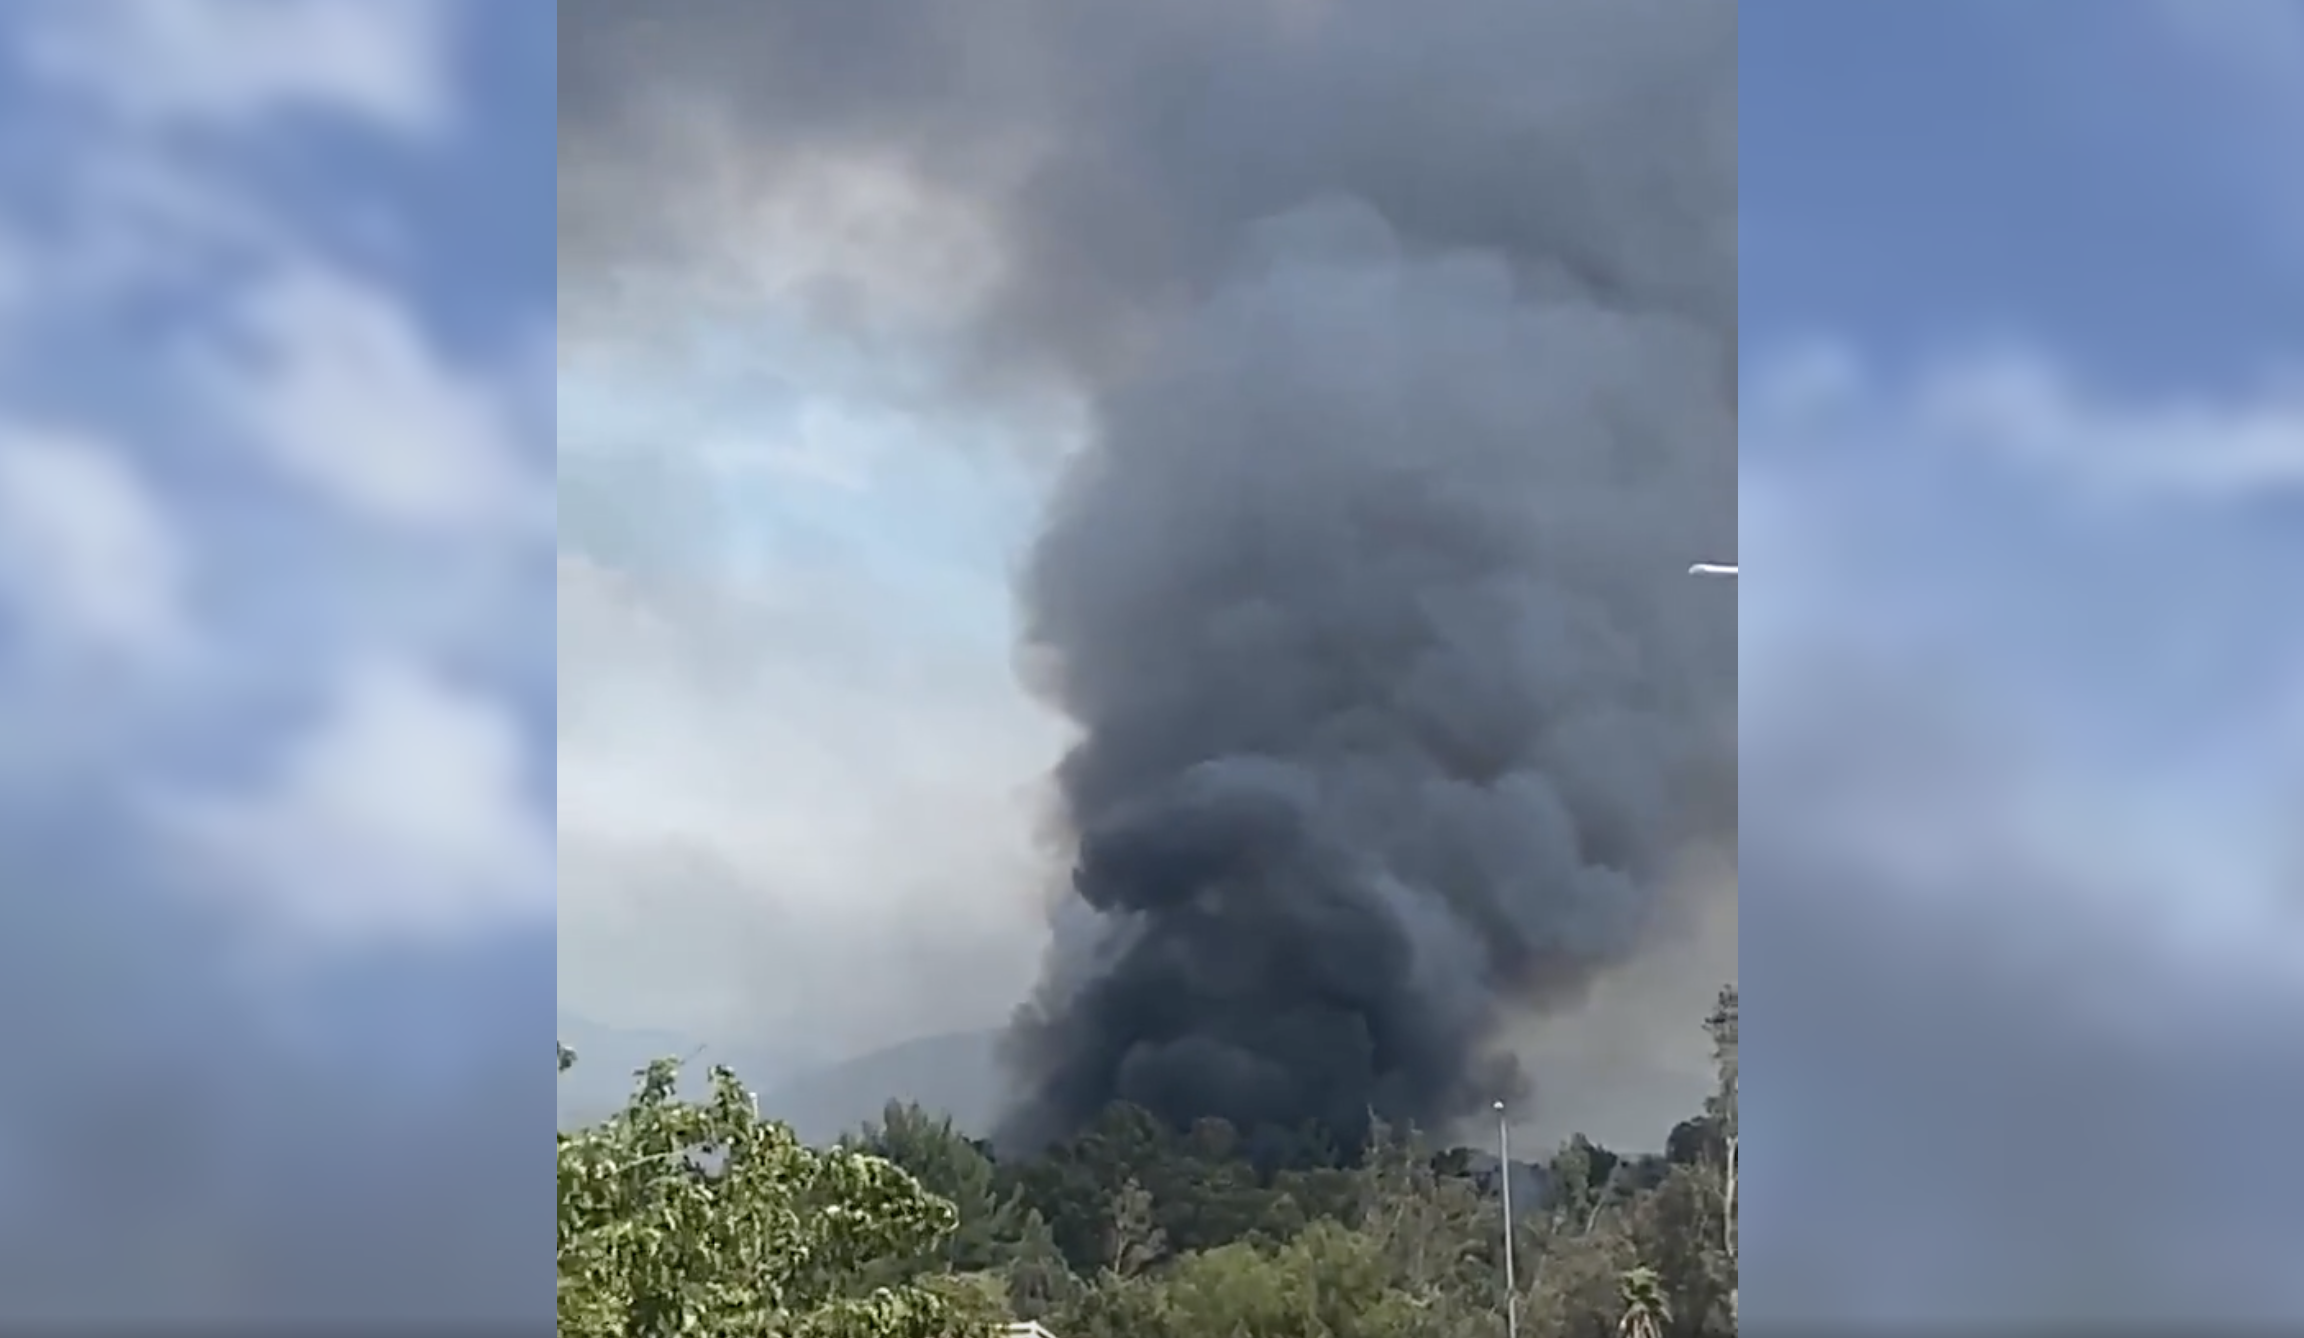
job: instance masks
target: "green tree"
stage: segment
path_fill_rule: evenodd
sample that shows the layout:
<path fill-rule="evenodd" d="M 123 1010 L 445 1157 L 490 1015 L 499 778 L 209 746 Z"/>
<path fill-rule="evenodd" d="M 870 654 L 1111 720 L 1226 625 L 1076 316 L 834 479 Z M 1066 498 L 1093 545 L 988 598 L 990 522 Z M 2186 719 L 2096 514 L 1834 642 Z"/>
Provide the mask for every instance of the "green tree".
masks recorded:
<path fill-rule="evenodd" d="M 1169 1309 L 1166 1288 L 1158 1278 L 1129 1278 L 1107 1271 L 1080 1294 L 1075 1303 L 1049 1317 L 1047 1325 L 1062 1338 L 1166 1338 L 1176 1332 Z"/>
<path fill-rule="evenodd" d="M 1165 1233 L 1156 1221 L 1152 1196 L 1132 1177 L 1121 1185 L 1112 1202 L 1112 1220 L 1109 1231 L 1107 1268 L 1124 1278 L 1141 1274 L 1169 1255 Z"/>
<path fill-rule="evenodd" d="M 1021 1204 L 1039 1211 L 1069 1266 L 1085 1276 L 1108 1264 L 1112 1258 L 1112 1233 L 1124 1187 L 1132 1182 L 1140 1187 L 1159 1177 L 1171 1143 L 1167 1133 L 1148 1111 L 1125 1103 L 1113 1105 L 1077 1135 L 1009 1171 Z"/>
<path fill-rule="evenodd" d="M 1734 1331 L 1729 1295 L 1732 1282 L 1725 1253 L 1720 1247 L 1722 1199 L 1719 1183 L 1708 1168 L 1674 1165 L 1658 1188 L 1641 1196 L 1624 1216 L 1624 1227 L 1640 1260 L 1660 1289 L 1674 1320 L 1664 1326 L 1676 1338 L 1700 1338 Z"/>
<path fill-rule="evenodd" d="M 1617 1327 L 1621 1338 L 1661 1338 L 1672 1318 L 1671 1309 L 1654 1270 L 1643 1265 L 1626 1270 L 1620 1282 L 1621 1314 Z"/>
<path fill-rule="evenodd" d="M 710 1097 L 693 1103 L 676 1098 L 677 1061 L 662 1060 L 643 1071 L 625 1109 L 593 1128 L 558 1135 L 558 1331 L 565 1338 L 740 1338 L 941 1338 L 975 1308 L 966 1289 L 947 1284 L 867 1284 L 874 1261 L 928 1255 L 955 1225 L 955 1211 L 886 1159 L 849 1148 L 818 1152 L 802 1146 L 785 1126 L 760 1119 L 750 1096 L 724 1067 L 713 1069 Z M 562 1072 L 573 1058 L 562 1048 Z"/>
<path fill-rule="evenodd" d="M 1546 1236 L 1540 1253 L 1527 1261 L 1528 1290 L 1522 1307 L 1523 1333 L 1528 1338 L 1617 1338 L 1620 1284 L 1624 1271 L 1637 1261 L 1630 1240 L 1611 1222 L 1600 1222 L 1590 1232 L 1558 1232 Z"/>
<path fill-rule="evenodd" d="M 1483 1296 L 1492 1303 L 1502 1271 L 1500 1202 L 1485 1198 L 1470 1177 L 1440 1174 L 1423 1144 L 1411 1134 L 1379 1122 L 1373 1125 L 1359 1173 L 1360 1198 L 1347 1220 L 1370 1240 L 1400 1290 L 1427 1302 L 1446 1293 Z"/>
<path fill-rule="evenodd" d="M 974 1271 L 926 1275 L 919 1279 L 919 1285 L 944 1303 L 947 1317 L 942 1332 L 946 1335 L 994 1335 L 1017 1317 L 1009 1296 L 1007 1279 L 998 1271 Z"/>
<path fill-rule="evenodd" d="M 674 1099 L 675 1063 L 649 1068 L 626 1109 L 602 1125 L 560 1138 L 561 1332 L 586 1338 L 773 1335 L 777 1338 L 962 1338 L 1023 1316 L 1073 1338 L 1503 1338 L 1501 1201 L 1488 1161 L 1463 1149 L 1435 1151 L 1412 1131 L 1374 1124 L 1357 1154 L 1339 1157 L 1337 1137 L 1321 1129 L 1238 1128 L 1212 1119 L 1182 1130 L 1124 1103 L 1038 1155 L 1002 1159 L 938 1115 L 900 1104 L 828 1152 L 802 1148 L 782 1126 L 762 1121 L 731 1075 L 716 1070 L 710 1096 L 692 1104 Z M 1578 1135 L 1562 1146 L 1514 1227 L 1521 1330 L 1529 1338 L 1728 1338 L 1735 1332 L 1736 989 L 1727 986 L 1707 1019 L 1719 1080 L 1701 1110 L 1669 1130 L 1663 1153 L 1619 1154 Z M 561 1046 L 562 1072 L 577 1058 Z"/>
<path fill-rule="evenodd" d="M 930 1114 L 917 1104 L 892 1102 L 884 1108 L 882 1119 L 845 1142 L 849 1147 L 883 1157 L 912 1175 L 926 1191 L 954 1205 L 957 1226 L 940 1246 L 941 1261 L 961 1272 L 988 1271 L 1006 1262 L 1011 1248 L 1021 1235 L 1016 1195 L 998 1184 L 994 1164 L 985 1147 L 957 1130 L 948 1116 Z M 929 1261 L 910 1261 L 916 1269 Z"/>
<path fill-rule="evenodd" d="M 1740 996 L 1737 985 L 1731 982 L 1720 989 L 1713 1012 L 1706 1019 L 1706 1029 L 1712 1041 L 1717 1076 L 1715 1094 L 1707 1101 L 1707 1115 L 1717 1122 L 1720 1132 L 1719 1174 L 1722 1186 L 1722 1248 L 1725 1258 L 1729 1325 L 1732 1330 L 1737 1320 L 1738 1272 L 1737 1188 L 1739 1139 L 1737 1113 L 1738 1080 L 1740 1073 L 1738 1042 Z"/>
<path fill-rule="evenodd" d="M 1182 1260 L 1166 1287 L 1166 1309 L 1175 1335 L 1254 1335 L 1258 1338 L 1393 1338 L 1439 1332 L 1433 1298 L 1416 1298 L 1401 1289 L 1380 1242 L 1331 1220 L 1318 1221 L 1277 1251 L 1265 1252 L 1241 1243 Z"/>
<path fill-rule="evenodd" d="M 1009 1306 L 1016 1317 L 1031 1320 L 1047 1320 L 1081 1303 L 1088 1286 L 1069 1268 L 1044 1218 L 1036 1209 L 1025 1209 L 1009 1259 L 1003 1269 Z"/>

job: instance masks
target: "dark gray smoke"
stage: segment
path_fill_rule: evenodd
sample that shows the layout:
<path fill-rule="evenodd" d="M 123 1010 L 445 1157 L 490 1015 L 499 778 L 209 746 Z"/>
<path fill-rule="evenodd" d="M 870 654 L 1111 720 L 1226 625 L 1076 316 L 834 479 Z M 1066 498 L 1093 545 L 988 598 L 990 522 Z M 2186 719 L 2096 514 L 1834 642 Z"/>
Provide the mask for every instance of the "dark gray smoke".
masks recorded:
<path fill-rule="evenodd" d="M 1688 562 L 1735 551 L 1735 7 L 1724 0 L 1557 0 L 1430 7 L 1312 1 L 1173 3 L 563 5 L 563 299 L 606 290 L 598 278 L 733 244 L 734 224 L 670 206 L 678 170 L 741 171 L 753 198 L 774 196 L 827 154 L 873 155 L 974 204 L 1002 241 L 1002 273 L 967 321 L 958 383 L 972 391 L 1053 374 L 1085 399 L 1091 425 L 1021 582 L 1033 681 L 1082 731 L 1057 780 L 1079 862 L 1050 975 L 1015 1031 L 1019 1140 L 1061 1133 L 1121 1097 L 1175 1120 L 1355 1124 L 1367 1111 L 1437 1123 L 1501 1093 L 1511 1076 L 1489 1047 L 1514 1010 L 1563 1005 L 1669 925 L 1668 874 L 1693 845 L 1733 840 L 1733 594 L 1684 576 Z M 854 292 L 808 293 L 825 322 L 858 339 L 884 330 Z"/>
<path fill-rule="evenodd" d="M 1095 447 L 1075 465 L 1025 581 L 1031 639 L 1052 664 L 1052 697 L 1085 732 L 1059 776 L 1080 849 L 1075 891 L 1109 920 L 1094 967 L 1055 982 L 1019 1035 L 1037 1099 L 1026 1127 L 1059 1130 L 1120 1095 L 1178 1120 L 1212 1113 L 1255 1124 L 1317 1118 L 1347 1129 L 1368 1109 L 1429 1122 L 1503 1093 L 1482 1052 L 1505 1008 L 1570 1001 L 1594 973 L 1631 956 L 1657 926 L 1655 890 L 1686 843 L 1728 819 L 1729 610 L 1683 575 L 1688 545 L 1727 545 L 1732 426 L 1714 337 L 1687 319 L 1574 297 L 1531 301 L 1499 260 L 1473 254 L 1416 260 L 1370 207 L 1320 204 L 1249 230 L 1246 261 L 1133 381 L 1103 399 Z"/>

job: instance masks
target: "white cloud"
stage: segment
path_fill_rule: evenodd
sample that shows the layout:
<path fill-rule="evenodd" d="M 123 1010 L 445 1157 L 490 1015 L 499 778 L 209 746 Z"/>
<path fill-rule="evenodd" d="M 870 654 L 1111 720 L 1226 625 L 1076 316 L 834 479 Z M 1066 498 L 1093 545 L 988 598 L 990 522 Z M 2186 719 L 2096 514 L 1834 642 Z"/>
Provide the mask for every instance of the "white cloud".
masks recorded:
<path fill-rule="evenodd" d="M 2130 494 L 2178 495 L 2211 500 L 2304 488 L 2304 393 L 2274 391 L 2260 398 L 2235 402 L 2199 398 L 2148 405 L 2120 405 L 2084 395 L 2042 358 L 2006 353 L 1962 364 L 1928 381 L 1915 398 L 1917 426 L 1952 440 L 1969 439 L 2026 464 L 2059 472 L 2074 482 Z"/>
<path fill-rule="evenodd" d="M 22 304 L 127 299 L 155 285 L 221 277 L 233 281 L 216 319 L 171 332 L 177 366 L 223 428 L 237 431 L 279 469 L 359 516 L 398 527 L 471 533 L 515 527 L 534 542 L 553 524 L 548 481 L 519 458 L 522 438 L 536 438 L 537 414 L 507 391 L 539 358 L 525 347 L 477 373 L 460 369 L 396 293 L 323 257 L 276 202 L 207 156 L 187 155 L 174 130 L 221 130 L 231 146 L 256 145 L 284 111 L 319 108 L 413 135 L 450 128 L 457 89 L 456 12 L 437 0 L 124 0 L 108 5 L 49 4 L 35 8 L 21 43 L 48 92 L 110 108 L 121 119 L 78 129 L 55 165 L 70 235 L 22 269 Z"/>
<path fill-rule="evenodd" d="M 214 890 L 268 913 L 267 924 L 330 938 L 452 935 L 491 924 L 529 921 L 552 914 L 553 858 L 539 815 L 524 796 L 524 766 L 517 728 L 503 708 L 413 665 L 379 661 L 349 672 L 325 718 L 290 746 L 261 787 L 236 795 L 169 793 L 156 797 L 152 810 L 163 834 L 200 859 Z"/>
<path fill-rule="evenodd" d="M 1747 407 L 1747 419 L 1772 440 L 1754 440 L 1763 451 L 1783 444 L 1783 439 L 1817 440 L 1857 432 L 1902 449 L 1936 453 L 1965 449 L 2032 472 L 2051 484 L 2124 500 L 2221 502 L 2304 489 L 2304 386 L 2270 380 L 2255 397 L 2222 399 L 2198 396 L 2134 403 L 2095 393 L 2048 359 L 2028 350 L 2004 347 L 1948 360 L 1916 376 L 1883 379 L 1847 352 L 1824 342 L 1787 355 L 1761 371 Z"/>
<path fill-rule="evenodd" d="M 417 528 L 514 529 L 537 538 L 553 523 L 549 487 L 520 460 L 515 412 L 497 384 L 462 373 L 442 360 L 402 304 L 367 283 L 310 264 L 287 269 L 245 296 L 239 314 L 254 352 L 233 359 L 210 345 L 183 350 L 184 363 L 226 421 L 241 425 L 275 465 L 335 502 L 371 519 Z"/>
<path fill-rule="evenodd" d="M 0 589 L 43 627 L 92 644 L 144 654 L 163 654 L 186 648 L 189 633 L 183 601 L 188 559 L 158 500 L 128 459 L 116 450 L 87 438 L 35 429 L 0 427 Z"/>
<path fill-rule="evenodd" d="M 2294 473 L 2266 465 L 2292 407 L 2277 394 L 2165 405 L 2093 393 L 2037 356 L 1968 357 L 1907 373 L 1829 347 L 1770 377 L 1764 361 L 1742 418 L 1741 859 L 1757 890 L 1738 907 L 1747 1004 L 1770 1039 L 1751 1134 L 1804 1150 L 1752 1188 L 1746 1243 L 1825 1277 L 1860 1277 L 1863 1302 L 1934 1320 L 2127 1314 L 2228 1314 L 2296 1304 L 2285 1275 L 2231 1265 L 2255 1251 L 2293 1253 L 2296 1167 L 2263 1114 L 2295 1105 L 2294 1074 L 2264 1061 L 2304 1024 L 2304 922 L 2278 896 L 2296 827 L 2266 803 L 2277 676 L 2238 663 L 2205 703 L 2167 681 L 2166 643 L 2197 636 L 2240 661 L 2277 645 L 2294 580 L 2264 553 L 2304 553 L 2262 521 L 2262 497 L 2294 495 Z M 2170 1175 L 2139 1147 L 2249 1148 L 2249 1175 Z M 1746 1304 L 1785 1319 L 1788 1306 L 1853 1307 L 1781 1270 L 1747 1281 Z M 2182 571 L 2181 577 L 2107 591 L 2100 561 Z M 1883 1145 L 1932 1148 L 1927 1159 L 1879 1158 Z"/>
<path fill-rule="evenodd" d="M 52 3 L 42 8 L 26 44 L 35 73 L 93 96 L 137 128 L 214 123 L 235 128 L 286 109 L 310 108 L 359 117 L 381 127 L 409 134 L 436 134 L 452 125 L 456 111 L 447 40 L 451 11 L 437 0 L 110 0 L 105 4 Z"/>
<path fill-rule="evenodd" d="M 111 151 L 74 154 L 71 204 L 75 224 L 67 241 L 42 255 L 36 274 L 26 276 L 41 296 L 52 302 L 102 300 L 154 285 L 209 278 L 217 271 L 219 255 L 286 255 L 297 249 L 287 229 L 265 204 L 210 173 L 163 154 Z"/>
<path fill-rule="evenodd" d="M 1742 668 L 1747 830 L 1796 810 L 1804 845 L 1876 872 L 1876 891 L 1955 899 L 2016 883 L 2049 900 L 2009 914 L 2072 915 L 2124 929 L 2169 962 L 2215 962 L 2268 979 L 2296 971 L 2302 946 L 2278 907 L 2283 826 L 2242 798 L 2263 771 L 2282 702 L 2233 696 L 2213 703 L 2182 754 L 2128 752 L 2135 725 L 2158 709 L 2157 646 L 2113 652 L 2075 632 L 2214 638 L 2202 655 L 2272 646 L 2291 580 L 2259 565 L 2265 549 L 2239 526 L 2201 528 L 2222 510 L 2304 490 L 2304 402 L 2275 390 L 2255 399 L 2128 403 L 2090 393 L 2037 355 L 2001 352 L 1895 377 L 1829 346 L 1763 369 L 1743 419 L 1744 548 Z M 2093 560 L 2074 560 L 2081 541 L 2095 554 L 2182 574 L 2110 595 Z M 2059 522 L 2061 513 L 2107 498 L 2120 503 L 2080 530 Z M 2119 611 L 2116 622 L 2078 617 L 2082 607 Z"/>
<path fill-rule="evenodd" d="M 868 420 L 854 413 L 810 403 L 801 406 L 788 430 L 772 438 L 754 440 L 726 438 L 705 441 L 696 448 L 697 464 L 708 472 L 735 477 L 770 477 L 794 484 L 819 486 L 845 492 L 862 492 L 871 489 L 888 453 L 884 443 L 901 437 L 903 424 Z"/>

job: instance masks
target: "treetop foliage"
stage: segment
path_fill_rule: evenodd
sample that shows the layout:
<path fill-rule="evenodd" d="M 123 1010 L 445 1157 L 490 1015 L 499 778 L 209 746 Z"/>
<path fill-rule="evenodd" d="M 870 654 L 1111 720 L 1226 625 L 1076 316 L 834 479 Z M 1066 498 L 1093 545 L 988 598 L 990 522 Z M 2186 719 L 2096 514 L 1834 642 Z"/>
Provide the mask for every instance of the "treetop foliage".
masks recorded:
<path fill-rule="evenodd" d="M 940 1338 L 1035 1319 L 1061 1338 L 1493 1338 L 1505 1334 L 1500 1167 L 1482 1153 L 1430 1147 L 1415 1131 L 1377 1127 L 1365 1146 L 1343 1156 L 1320 1130 L 1242 1132 L 1214 1119 L 1177 1131 L 1137 1108 L 1118 1105 L 1070 1139 L 1031 1158 L 1004 1160 L 940 1116 L 901 1102 L 830 1149 L 803 1147 L 783 1125 L 761 1117 L 734 1074 L 715 1068 L 709 1097 L 690 1103 L 675 1098 L 676 1061 L 644 1069 L 623 1112 L 559 1139 L 560 1333 L 588 1338 L 767 1335 L 813 1338 Z M 1736 990 L 1727 987 L 1707 1020 L 1720 1081 L 1700 1112 L 1673 1129 L 1663 1154 L 1626 1156 L 1574 1137 L 1539 1167 L 1515 1170 L 1512 1231 L 1520 1330 L 1530 1338 L 1713 1338 L 1735 1332 Z"/>

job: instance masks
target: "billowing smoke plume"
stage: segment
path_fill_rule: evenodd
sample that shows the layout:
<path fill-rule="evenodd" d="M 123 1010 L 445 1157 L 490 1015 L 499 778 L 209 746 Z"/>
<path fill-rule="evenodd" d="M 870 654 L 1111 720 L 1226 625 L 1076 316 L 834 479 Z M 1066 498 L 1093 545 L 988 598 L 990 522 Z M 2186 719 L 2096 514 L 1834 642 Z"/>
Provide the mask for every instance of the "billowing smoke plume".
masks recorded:
<path fill-rule="evenodd" d="M 1656 926 L 1655 889 L 1686 842 L 1729 811 L 1720 722 L 1732 643 L 1725 616 L 1703 611 L 1680 562 L 1692 545 L 1724 545 L 1731 426 L 1717 338 L 1684 317 L 1580 294 L 1533 299 L 1499 260 L 1471 253 L 1418 259 L 1373 208 L 1358 202 L 1316 205 L 1249 230 L 1251 255 L 1131 382 L 1103 400 L 1095 448 L 1076 464 L 1026 580 L 1031 636 L 1053 666 L 1052 695 L 1085 732 L 1059 776 L 1079 845 L 1076 894 L 1107 917 L 1092 959 L 1068 962 L 1019 1038 L 1038 1098 L 1028 1127 L 1060 1129 L 1118 1095 L 1180 1119 L 1210 1113 L 1256 1124 L 1318 1118 L 1347 1129 L 1367 1109 L 1430 1121 L 1503 1093 L 1480 1059 L 1504 1007 L 1570 999 L 1597 972 L 1632 955 Z"/>
<path fill-rule="evenodd" d="M 1537 0 L 1424 7 L 1355 1 L 872 3 L 700 5 L 563 21 L 563 264 L 603 265 L 694 242 L 695 221 L 614 207 L 654 197 L 629 165 L 682 161 L 630 151 L 638 136 L 707 125 L 712 143 L 747 134 L 753 189 L 772 197 L 837 152 L 900 165 L 999 238 L 999 261 L 960 327 L 968 391 L 1057 376 L 1088 405 L 1089 439 L 1066 472 L 1022 582 L 1029 674 L 1081 732 L 1056 779 L 1078 862 L 1047 977 L 1013 1037 L 1022 1094 L 1008 1132 L 1022 1141 L 1063 1132 L 1120 1097 L 1170 1118 L 1351 1125 L 1367 1112 L 1440 1122 L 1505 1091 L 1491 1042 L 1516 1010 L 1565 1005 L 1667 925 L 1666 876 L 1692 846 L 1733 840 L 1733 592 L 1685 577 L 1689 561 L 1734 553 L 1735 7 L 1726 0 Z M 586 73 L 644 50 L 662 75 L 648 99 Z M 854 338 L 878 331 L 853 290 L 820 304 Z"/>

